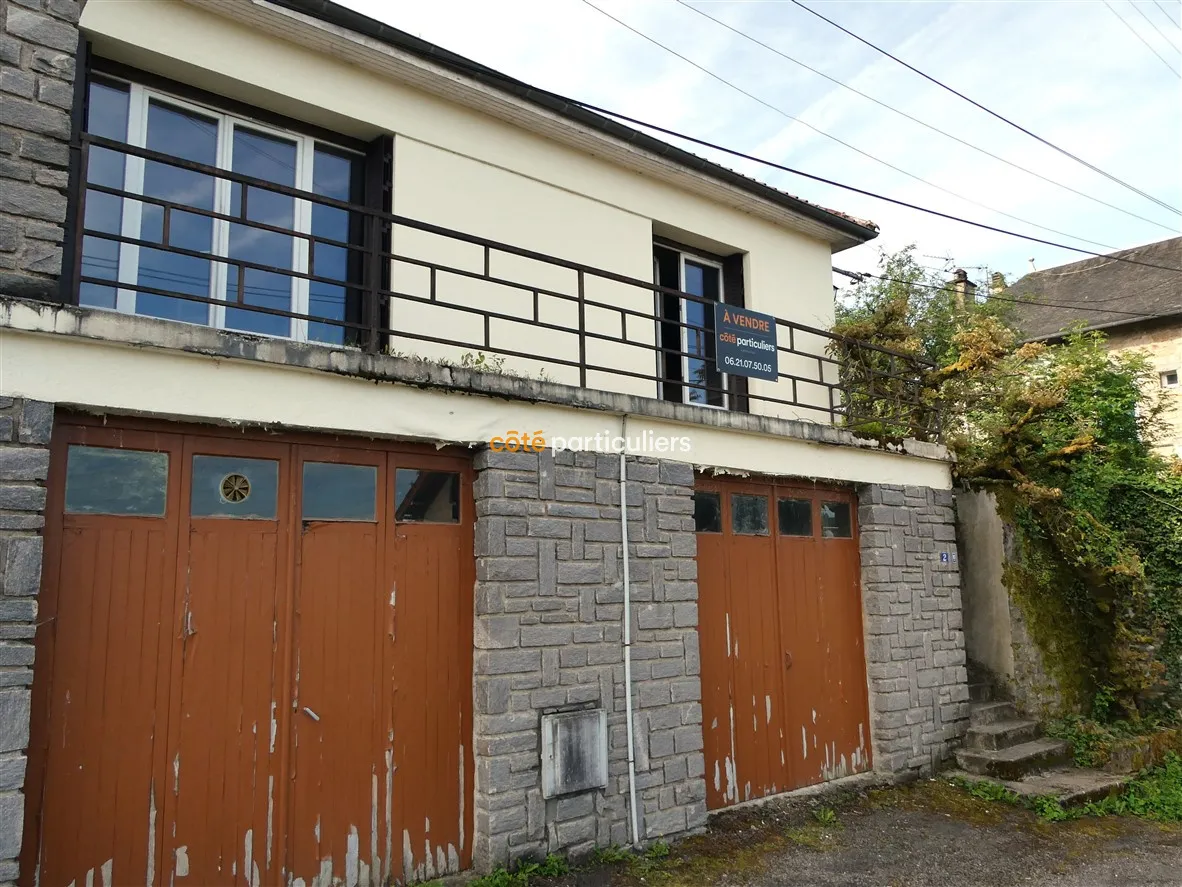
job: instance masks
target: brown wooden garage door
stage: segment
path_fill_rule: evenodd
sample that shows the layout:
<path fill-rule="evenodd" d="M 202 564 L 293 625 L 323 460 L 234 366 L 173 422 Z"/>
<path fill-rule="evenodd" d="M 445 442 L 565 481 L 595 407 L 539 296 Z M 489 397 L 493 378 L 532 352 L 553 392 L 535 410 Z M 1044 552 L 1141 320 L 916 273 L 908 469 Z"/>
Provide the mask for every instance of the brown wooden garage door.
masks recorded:
<path fill-rule="evenodd" d="M 871 767 L 860 595 L 855 496 L 850 491 L 772 482 L 752 482 L 699 477 L 695 493 L 699 576 L 699 630 L 708 806 L 714 809 L 866 770 Z"/>
<path fill-rule="evenodd" d="M 468 460 L 419 451 L 319 439 L 249 436 L 130 422 L 121 428 L 81 421 L 57 428 L 50 472 L 45 571 L 37 645 L 22 882 L 44 886 L 377 884 L 468 867 L 472 829 L 471 669 L 473 572 L 471 478 Z"/>

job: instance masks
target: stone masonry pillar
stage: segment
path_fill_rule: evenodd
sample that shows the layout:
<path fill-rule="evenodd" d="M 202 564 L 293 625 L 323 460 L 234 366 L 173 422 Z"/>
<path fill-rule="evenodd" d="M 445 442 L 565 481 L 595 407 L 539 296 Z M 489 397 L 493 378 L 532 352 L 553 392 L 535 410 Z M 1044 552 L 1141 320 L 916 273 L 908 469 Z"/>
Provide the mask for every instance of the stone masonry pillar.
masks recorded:
<path fill-rule="evenodd" d="M 31 298 L 55 297 L 62 266 L 68 188 L 76 55 L 79 38 L 78 21 L 82 4 L 77 0 L 0 0 L 0 294 Z"/>
<path fill-rule="evenodd" d="M 557 851 L 580 853 L 598 846 L 629 842 L 626 728 L 621 634 L 623 591 L 618 456 L 582 452 L 500 453 L 486 450 L 476 455 L 476 551 L 477 563 L 474 684 L 475 780 L 475 863 L 479 870 Z M 629 458 L 627 496 L 633 631 L 634 727 L 636 736 L 638 815 L 642 840 L 680 834 L 704 826 L 706 815 L 698 639 L 697 570 L 692 498 L 694 474 L 689 464 Z M 608 787 L 549 799 L 541 796 L 540 727 L 543 713 L 588 706 L 607 710 Z"/>
<path fill-rule="evenodd" d="M 30 699 L 37 611 L 43 553 L 43 531 L 50 441 L 54 411 L 53 404 L 0 397 L 0 885 L 7 885 L 17 880 L 23 825 L 24 797 L 23 793 L 30 720 Z"/>
<path fill-rule="evenodd" d="M 866 652 L 875 771 L 891 775 L 931 772 L 960 742 L 968 726 L 968 687 L 953 492 L 913 486 L 872 485 L 861 488 L 859 514 Z"/>

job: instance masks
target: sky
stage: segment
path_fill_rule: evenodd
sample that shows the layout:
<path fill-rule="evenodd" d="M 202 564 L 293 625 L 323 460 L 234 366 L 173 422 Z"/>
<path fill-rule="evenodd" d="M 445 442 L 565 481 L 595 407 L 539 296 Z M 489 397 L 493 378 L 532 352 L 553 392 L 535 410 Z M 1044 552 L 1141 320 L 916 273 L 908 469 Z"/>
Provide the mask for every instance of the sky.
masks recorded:
<path fill-rule="evenodd" d="M 537 86 L 833 180 L 957 216 L 1102 253 L 1182 234 L 1182 217 L 1069 159 L 874 51 L 786 0 L 685 0 L 688 4 L 839 81 L 968 143 L 964 145 L 864 98 L 738 35 L 674 0 L 342 0 L 347 6 Z M 974 100 L 1173 207 L 1182 209 L 1182 10 L 1181 0 L 961 0 L 957 2 L 804 0 L 823 14 Z M 999 270 L 1011 281 L 1025 273 L 1087 258 L 1079 253 L 972 228 L 695 146 L 688 149 L 803 198 L 879 224 L 878 239 L 834 256 L 834 265 L 853 271 L 874 271 L 881 253 L 915 243 L 920 262 L 934 268 L 963 267 L 978 281 Z M 591 3 L 763 101 L 756 101 L 597 12 Z M 973 148 L 989 152 L 1059 184 L 1033 176 Z"/>

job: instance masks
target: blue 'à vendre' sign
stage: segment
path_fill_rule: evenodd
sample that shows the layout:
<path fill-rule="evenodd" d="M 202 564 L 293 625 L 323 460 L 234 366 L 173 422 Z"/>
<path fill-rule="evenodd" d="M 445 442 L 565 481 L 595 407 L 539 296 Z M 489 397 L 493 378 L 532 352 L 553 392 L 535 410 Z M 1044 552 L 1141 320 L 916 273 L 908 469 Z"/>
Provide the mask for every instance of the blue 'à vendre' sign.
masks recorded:
<path fill-rule="evenodd" d="M 775 320 L 772 316 L 721 303 L 715 303 L 716 352 L 718 369 L 726 373 L 775 381 L 778 376 L 778 357 Z"/>

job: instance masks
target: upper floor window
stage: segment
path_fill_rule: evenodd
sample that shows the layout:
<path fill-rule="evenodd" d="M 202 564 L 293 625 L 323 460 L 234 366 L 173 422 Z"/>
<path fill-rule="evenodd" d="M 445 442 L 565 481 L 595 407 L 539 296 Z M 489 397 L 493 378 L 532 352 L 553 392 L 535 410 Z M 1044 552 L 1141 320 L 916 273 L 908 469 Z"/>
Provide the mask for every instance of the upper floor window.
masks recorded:
<path fill-rule="evenodd" d="M 678 290 L 695 298 L 687 298 L 661 293 L 660 354 L 663 399 L 722 408 L 728 407 L 727 376 L 718 370 L 716 362 L 714 303 L 725 301 L 723 287 L 723 267 L 721 262 L 659 244 L 654 247 L 655 282 L 662 286 Z"/>
<path fill-rule="evenodd" d="M 1179 387 L 1179 370 L 1170 370 L 1161 373 L 1161 386 L 1164 388 L 1175 388 Z"/>
<path fill-rule="evenodd" d="M 362 203 L 364 157 L 344 148 L 189 102 L 138 84 L 94 78 L 88 88 L 87 132 L 157 153 L 160 159 L 148 159 L 93 145 L 89 152 L 84 217 L 80 304 L 260 334 L 339 344 L 354 342 L 353 329 L 330 321 L 361 321 L 361 257 L 362 227 L 360 214 L 254 185 L 228 181 L 199 168 L 214 167 L 285 187 L 353 203 Z M 123 192 L 98 191 L 95 185 Z"/>

